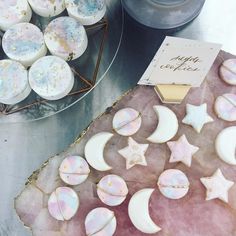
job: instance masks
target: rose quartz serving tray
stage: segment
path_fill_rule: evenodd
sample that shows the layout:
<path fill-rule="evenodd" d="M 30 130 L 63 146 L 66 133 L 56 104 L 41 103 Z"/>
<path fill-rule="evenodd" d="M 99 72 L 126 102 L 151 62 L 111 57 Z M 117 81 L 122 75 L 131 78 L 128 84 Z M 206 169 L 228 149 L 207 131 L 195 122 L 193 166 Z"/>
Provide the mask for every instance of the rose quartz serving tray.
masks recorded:
<path fill-rule="evenodd" d="M 227 204 L 217 199 L 205 201 L 206 190 L 200 181 L 201 177 L 211 176 L 219 167 L 226 179 L 236 182 L 236 166 L 229 165 L 220 160 L 216 153 L 214 144 L 216 136 L 222 129 L 236 124 L 236 122 L 228 122 L 218 119 L 213 109 L 215 99 L 220 95 L 226 93 L 236 93 L 236 87 L 228 85 L 221 80 L 218 75 L 218 69 L 223 60 L 234 57 L 224 52 L 220 52 L 210 72 L 200 88 L 195 88 L 191 90 L 181 105 L 166 105 L 176 113 L 179 123 L 179 129 L 176 135 L 172 140 L 176 140 L 184 133 L 190 143 L 200 148 L 193 157 L 192 164 L 190 168 L 181 163 L 169 163 L 171 151 L 166 144 L 153 144 L 146 140 L 156 128 L 158 121 L 152 106 L 162 104 L 152 87 L 138 86 L 124 96 L 111 108 L 95 120 L 76 142 L 61 154 L 51 158 L 38 170 L 30 177 L 25 187 L 15 201 L 15 209 L 24 225 L 30 228 L 34 236 L 86 236 L 84 222 L 86 216 L 91 209 L 98 207 L 106 207 L 115 213 L 117 220 L 116 236 L 126 236 L 133 235 L 138 236 L 145 235 L 134 227 L 128 216 L 128 204 L 131 196 L 136 192 L 144 188 L 156 188 L 151 196 L 149 206 L 150 215 L 152 220 L 163 229 L 154 235 L 163 236 L 236 236 L 236 184 L 229 190 L 229 203 Z M 48 197 L 58 186 L 67 186 L 60 180 L 58 169 L 63 159 L 69 155 L 79 155 L 84 157 L 84 147 L 90 137 L 101 131 L 115 133 L 105 147 L 104 155 L 106 162 L 114 169 L 104 172 L 100 172 L 91 168 L 91 172 L 86 182 L 72 188 L 78 193 L 80 200 L 80 206 L 78 212 L 70 221 L 60 222 L 51 217 L 47 208 Z M 136 165 L 127 171 L 125 160 L 117 151 L 127 146 L 128 138 L 117 134 L 112 128 L 112 120 L 116 111 L 126 107 L 132 107 L 141 113 L 142 125 L 138 132 L 132 136 L 138 143 L 149 143 L 146 154 L 147 166 Z M 98 198 L 96 190 L 96 185 L 103 176 L 111 173 L 119 175 L 126 181 L 129 191 L 126 199 L 120 206 L 112 207 L 105 206 Z M 158 176 L 167 168 L 175 168 L 183 171 L 188 177 L 190 184 L 189 191 L 186 196 L 178 200 L 167 199 L 161 194 L 157 186 Z M 199 135 L 191 126 L 186 125 L 181 122 L 186 113 L 186 103 L 197 105 L 207 103 L 208 114 L 213 118 L 214 122 L 206 124 Z"/>

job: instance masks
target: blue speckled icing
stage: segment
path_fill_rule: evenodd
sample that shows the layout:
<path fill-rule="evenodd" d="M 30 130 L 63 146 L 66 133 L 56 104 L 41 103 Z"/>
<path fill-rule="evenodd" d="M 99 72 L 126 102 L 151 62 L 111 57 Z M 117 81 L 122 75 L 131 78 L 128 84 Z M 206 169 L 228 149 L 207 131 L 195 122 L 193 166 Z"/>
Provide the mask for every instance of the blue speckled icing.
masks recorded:
<path fill-rule="evenodd" d="M 92 15 L 103 8 L 104 6 L 104 1 L 102 0 L 74 0 L 74 4 L 78 5 L 78 11 L 79 13 L 83 13 L 85 15 Z"/>
<path fill-rule="evenodd" d="M 38 53 L 44 46 L 44 42 L 43 35 L 39 28 L 29 23 L 22 23 L 16 25 L 12 27 L 7 31 L 6 32 L 3 37 L 3 47 L 4 51 L 8 56 L 9 57 L 15 60 L 18 60 L 22 58 L 32 57 Z"/>

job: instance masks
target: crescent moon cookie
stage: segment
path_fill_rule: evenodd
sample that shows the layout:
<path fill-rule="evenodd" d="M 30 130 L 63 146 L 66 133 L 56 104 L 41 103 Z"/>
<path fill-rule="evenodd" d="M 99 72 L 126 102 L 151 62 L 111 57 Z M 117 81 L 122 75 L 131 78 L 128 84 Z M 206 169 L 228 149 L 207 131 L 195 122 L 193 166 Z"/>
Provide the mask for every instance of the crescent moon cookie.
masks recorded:
<path fill-rule="evenodd" d="M 161 193 L 166 197 L 170 199 L 179 199 L 185 196 L 187 193 L 189 189 L 189 186 L 190 184 L 186 175 L 181 171 L 177 169 L 170 169 L 166 170 L 159 176 L 157 184 Z"/>
<path fill-rule="evenodd" d="M 227 163 L 231 165 L 236 165 L 236 158 L 235 154 L 236 146 L 236 126 L 232 126 L 224 129 L 220 132 L 216 138 L 215 145 L 216 151 L 220 159 Z"/>
<path fill-rule="evenodd" d="M 99 171 L 106 171 L 112 169 L 112 167 L 107 164 L 104 159 L 104 155 L 103 155 L 106 143 L 112 138 L 113 134 L 108 132 L 100 132 L 91 137 L 86 144 L 84 149 L 85 157 L 88 163 L 95 169 Z"/>
<path fill-rule="evenodd" d="M 198 147 L 190 144 L 187 139 L 185 135 L 182 135 L 177 141 L 167 142 L 167 144 L 169 148 L 171 151 L 171 156 L 169 161 L 170 163 L 179 162 L 179 161 L 183 163 L 189 167 L 191 166 L 192 158 L 192 157 L 199 149 Z"/>
<path fill-rule="evenodd" d="M 107 175 L 102 178 L 97 185 L 97 193 L 100 200 L 105 204 L 111 206 L 117 206 L 119 205 L 125 200 L 128 193 L 128 189 L 126 183 L 120 176 L 115 175 L 111 174 L 113 175 Z"/>
<path fill-rule="evenodd" d="M 12 26 L 19 23 L 25 22 L 29 22 L 31 18 L 32 14 L 32 11 L 29 5 L 27 0 L 1 0 L 0 3 L 0 29 L 4 31 L 5 31 Z"/>
<path fill-rule="evenodd" d="M 215 173 L 210 177 L 202 177 L 200 180 L 207 190 L 206 195 L 206 200 L 219 199 L 227 203 L 228 203 L 228 192 L 230 189 L 234 184 L 234 182 L 227 180 L 223 175 L 220 169 L 217 169 Z"/>
<path fill-rule="evenodd" d="M 2 43 L 3 50 L 10 59 L 17 61 L 21 63 L 27 67 L 32 65 L 35 61 L 41 57 L 45 56 L 47 52 L 47 49 L 45 45 L 43 35 L 40 29 L 36 26 L 30 23 L 20 23 L 11 27 L 7 30 L 3 36 Z"/>
<path fill-rule="evenodd" d="M 0 102 L 6 104 L 15 104 L 22 101 L 23 100 L 30 94 L 31 90 L 28 80 L 28 73 L 24 66 L 17 62 L 10 60 L 0 60 Z"/>
<path fill-rule="evenodd" d="M 96 208 L 90 211 L 86 217 L 85 222 L 86 235 L 90 236 L 94 235 L 95 236 L 100 236 L 104 235 L 109 236 L 115 235 L 114 234 L 116 230 L 117 224 L 116 218 L 114 212 L 106 208 L 100 207 L 98 208 Z"/>
<path fill-rule="evenodd" d="M 144 155 L 149 145 L 150 144 L 140 144 L 130 137 L 128 139 L 128 146 L 118 151 L 118 153 L 126 159 L 126 169 L 129 169 L 138 164 L 138 165 L 147 166 L 147 164 L 146 159 Z"/>
<path fill-rule="evenodd" d="M 236 59 L 228 59 L 223 62 L 219 69 L 219 73 L 222 80 L 226 82 L 228 84 L 232 85 L 236 85 Z"/>
<path fill-rule="evenodd" d="M 58 187 L 50 196 L 48 202 L 48 209 L 51 216 L 57 220 L 62 221 L 69 220 L 77 213 L 79 206 L 79 200 L 78 196 L 74 190 L 68 187 Z"/>
<path fill-rule="evenodd" d="M 86 180 L 90 172 L 89 166 L 88 165 L 84 158 L 83 158 L 79 156 L 67 156 L 62 162 L 59 168 L 59 173 L 62 180 L 66 183 L 70 185 L 76 185 L 80 184 Z"/>
<path fill-rule="evenodd" d="M 114 115 L 113 122 L 113 129 L 119 134 L 123 136 L 130 136 L 134 134 L 140 129 L 142 120 L 141 119 L 141 115 L 139 112 L 132 108 L 125 108 L 120 110 Z"/>
<path fill-rule="evenodd" d="M 154 223 L 150 216 L 149 209 L 149 202 L 152 192 L 153 194 L 154 189 L 150 188 L 146 188 L 138 191 L 131 197 L 128 207 L 128 211 L 129 217 L 134 226 L 140 231 L 147 234 L 153 234 L 158 232 L 162 229 L 159 226 Z"/>
<path fill-rule="evenodd" d="M 74 76 L 69 66 L 65 61 L 58 57 L 52 56 L 45 56 L 36 61 L 31 67 L 29 71 L 29 81 L 32 88 L 37 94 L 43 98 L 50 100 L 57 100 L 62 98 L 66 96 L 71 90 L 74 84 Z"/>
<path fill-rule="evenodd" d="M 176 134 L 178 130 L 178 120 L 174 112 L 167 107 L 166 106 L 158 105 L 157 106 L 153 106 L 153 108 L 155 112 L 158 117 L 159 123 L 158 121 L 158 125 L 152 135 L 147 138 L 147 140 L 153 143 L 164 143 L 173 138 Z"/>
<path fill-rule="evenodd" d="M 106 11 L 106 5 L 104 0 L 65 0 L 66 6 L 68 13 L 68 15 L 74 18 L 84 25 L 91 25 L 96 23 L 101 20 L 104 16 Z"/>
<path fill-rule="evenodd" d="M 58 56 L 67 61 L 73 60 L 78 58 L 84 53 L 86 49 L 88 44 L 88 40 L 86 32 L 83 26 L 79 22 L 74 19 L 70 17 L 60 17 L 52 20 L 46 28 L 44 34 L 44 38 L 47 46 L 52 55 Z"/>
<path fill-rule="evenodd" d="M 191 125 L 199 134 L 201 131 L 201 130 L 205 124 L 209 123 L 214 121 L 212 117 L 210 117 L 207 113 L 207 104 L 205 103 L 198 106 L 193 105 L 189 104 L 186 105 L 186 110 L 187 114 L 186 115 L 182 121 L 182 123 L 189 125 Z"/>
<path fill-rule="evenodd" d="M 32 8 L 35 13 L 43 17 L 52 17 L 58 15 L 64 11 L 65 9 L 65 4 L 64 0 L 28 0 L 28 1 Z"/>
<path fill-rule="evenodd" d="M 226 121 L 231 121 L 229 122 L 236 121 L 236 94 L 232 94 L 228 93 L 229 94 L 224 94 L 220 96 L 218 96 L 216 100 L 214 105 L 215 111 L 218 117 Z"/>

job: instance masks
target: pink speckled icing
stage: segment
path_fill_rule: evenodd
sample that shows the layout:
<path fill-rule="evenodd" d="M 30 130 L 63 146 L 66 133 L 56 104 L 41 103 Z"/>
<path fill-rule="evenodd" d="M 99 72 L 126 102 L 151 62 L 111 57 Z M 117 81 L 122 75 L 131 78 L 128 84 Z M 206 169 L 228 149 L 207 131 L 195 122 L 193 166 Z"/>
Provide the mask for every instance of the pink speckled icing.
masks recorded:
<path fill-rule="evenodd" d="M 79 200 L 78 196 L 74 190 L 70 188 L 66 187 L 58 187 L 50 196 L 48 202 L 48 209 L 51 216 L 60 221 L 69 220 L 75 215 L 79 207 Z"/>
<path fill-rule="evenodd" d="M 32 12 L 27 0 L 1 0 L 0 3 L 0 29 L 4 31 L 5 31 L 10 27 L 18 23 L 23 22 L 29 22 L 31 18 L 32 14 Z"/>
<path fill-rule="evenodd" d="M 36 26 L 30 23 L 19 23 L 9 28 L 5 33 L 2 40 L 2 46 L 4 51 L 9 58 L 20 62 L 24 65 L 29 66 L 38 59 L 43 56 L 46 55 L 47 50 L 45 45 L 43 35 L 40 29 Z"/>
<path fill-rule="evenodd" d="M 224 94 L 216 98 L 214 107 L 217 114 L 219 118 L 220 118 L 227 121 L 236 121 L 236 94 Z"/>
<path fill-rule="evenodd" d="M 55 16 L 59 14 L 64 11 L 65 7 L 65 3 L 64 0 L 28 0 L 31 6 L 35 13 L 36 13 L 41 16 L 46 17 L 50 17 Z"/>
<path fill-rule="evenodd" d="M 179 199 L 185 196 L 187 193 L 189 189 L 189 183 L 188 179 L 185 174 L 181 171 L 177 169 L 169 169 L 162 172 L 162 173 L 159 177 L 158 182 L 157 184 L 161 193 L 166 197 L 172 199 Z"/>
<path fill-rule="evenodd" d="M 59 169 L 59 173 L 62 180 L 66 183 L 70 185 L 76 185 L 80 184 L 86 180 L 90 172 L 89 166 L 88 165 L 84 158 L 83 158 L 79 156 L 67 156 L 62 162 Z"/>
<path fill-rule="evenodd" d="M 113 211 L 110 210 L 106 208 L 100 207 L 98 208 L 96 208 L 90 211 L 86 217 L 85 222 L 86 235 L 91 236 L 111 236 L 115 233 L 116 229 L 117 221 L 116 223 L 116 218 Z"/>
<path fill-rule="evenodd" d="M 126 108 L 119 110 L 115 115 L 113 119 L 113 129 L 119 134 L 125 136 L 129 136 L 134 134 L 138 131 L 141 126 L 141 116 L 139 112 L 132 108 Z"/>
<path fill-rule="evenodd" d="M 125 200 L 126 196 L 128 193 L 128 189 L 126 183 L 120 176 L 114 175 L 106 175 L 100 180 L 97 186 L 97 193 L 101 201 L 106 204 L 110 206 L 115 206 L 119 205 Z"/>
<path fill-rule="evenodd" d="M 221 65 L 219 70 L 220 76 L 225 82 L 231 85 L 236 85 L 236 59 L 227 59 L 229 60 L 225 60 L 222 65 Z"/>
<path fill-rule="evenodd" d="M 59 17 L 50 22 L 45 31 L 44 36 L 46 44 L 48 48 L 52 55 L 58 56 L 65 60 L 70 61 L 68 60 L 73 60 L 81 56 L 85 51 L 87 47 L 88 41 L 86 32 L 83 26 L 79 22 L 74 19 L 70 17 Z"/>

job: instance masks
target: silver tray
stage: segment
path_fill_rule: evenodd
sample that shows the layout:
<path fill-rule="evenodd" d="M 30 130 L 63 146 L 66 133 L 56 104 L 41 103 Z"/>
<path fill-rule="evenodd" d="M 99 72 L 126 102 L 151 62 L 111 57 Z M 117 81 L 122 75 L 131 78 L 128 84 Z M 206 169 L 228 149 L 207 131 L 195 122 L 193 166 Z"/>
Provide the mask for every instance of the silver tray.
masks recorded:
<path fill-rule="evenodd" d="M 56 114 L 68 108 L 82 99 L 95 87 L 99 84 L 99 82 L 103 79 L 110 68 L 117 54 L 122 40 L 124 20 L 124 16 L 120 1 L 113 2 L 112 0 L 107 0 L 107 11 L 105 17 L 95 25 L 87 27 L 86 28 L 89 43 L 86 51 L 79 59 L 69 62 L 70 65 L 76 76 L 75 84 L 70 94 L 64 98 L 56 101 L 52 101 L 44 100 L 37 95 L 32 91 L 28 98 L 23 101 L 22 102 L 12 106 L 6 106 L 0 103 L 0 123 L 4 123 L 27 122 L 42 119 Z M 31 22 L 38 26 L 43 31 L 49 22 L 56 17 L 52 18 L 44 18 L 34 14 L 33 15 Z M 1 47 L 0 50 L 0 59 L 6 58 L 6 57 Z M 67 11 L 64 11 L 61 15 L 67 15 Z"/>

